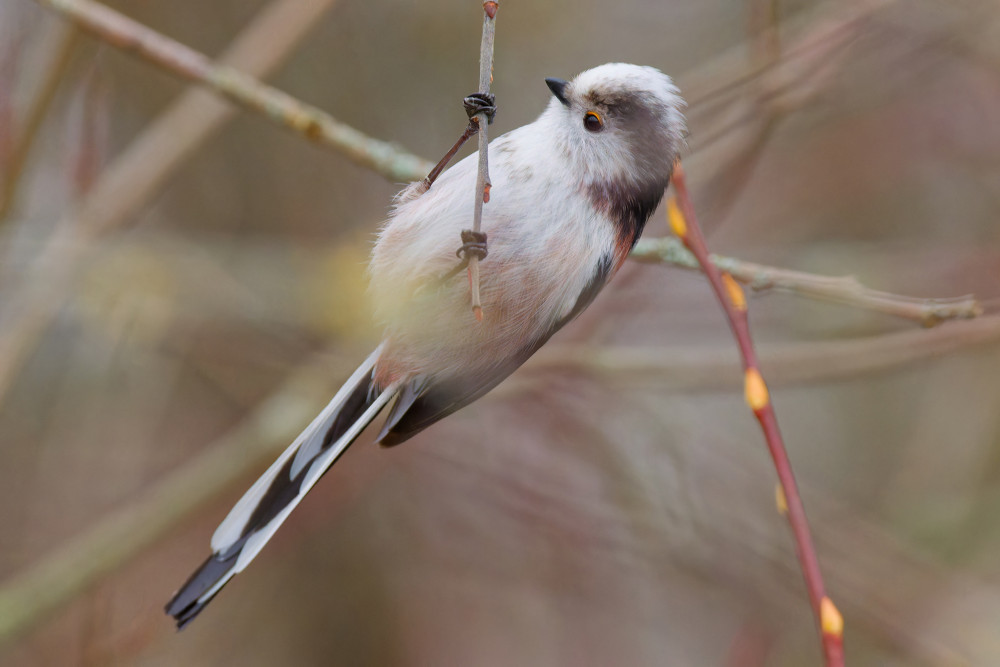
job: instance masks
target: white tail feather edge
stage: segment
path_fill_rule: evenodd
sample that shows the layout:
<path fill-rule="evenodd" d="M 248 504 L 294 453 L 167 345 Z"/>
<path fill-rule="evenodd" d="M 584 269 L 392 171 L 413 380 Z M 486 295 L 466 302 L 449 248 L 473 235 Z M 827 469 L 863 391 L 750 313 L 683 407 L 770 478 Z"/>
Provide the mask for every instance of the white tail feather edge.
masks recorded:
<path fill-rule="evenodd" d="M 250 536 L 244 544 L 233 567 L 197 600 L 200 604 L 210 600 L 236 574 L 240 572 L 251 562 L 322 475 L 335 462 L 350 443 L 354 441 L 395 394 L 398 386 L 392 385 L 383 391 L 365 411 L 337 441 L 311 464 L 297 496 L 261 530 Z M 244 496 L 216 532 L 217 536 L 227 521 L 236 516 L 243 522 L 239 526 L 240 531 L 254 508 L 247 499 L 257 499 L 266 487 L 261 483 L 266 479 L 268 485 L 285 461 L 294 453 L 306 434 L 318 426 L 318 417 L 282 455 Z M 328 415 L 331 406 L 337 407 L 339 392 L 320 416 Z M 236 509 L 249 509 L 244 515 L 236 515 Z M 352 378 L 353 383 L 360 379 L 357 372 Z M 218 552 L 213 536 L 213 548 Z M 352 386 L 351 381 L 344 386 Z M 252 493 L 261 485 L 257 493 Z"/>
<path fill-rule="evenodd" d="M 326 431 L 322 428 L 340 408 L 351 392 L 364 375 L 371 373 L 375 363 L 381 351 L 381 344 L 352 375 L 323 410 L 250 488 L 240 499 L 215 531 L 211 540 L 211 547 L 214 553 L 220 553 L 229 548 L 240 539 L 247 522 L 274 479 L 289 459 L 303 447 L 309 445 L 314 438 L 324 438 Z"/>
<path fill-rule="evenodd" d="M 277 515 L 260 530 L 250 536 L 242 547 L 233 572 L 241 572 L 253 559 L 274 534 L 286 518 L 324 473 L 333 464 L 346 448 L 376 416 L 395 393 L 396 386 L 389 386 L 379 396 L 337 441 L 320 455 L 311 465 L 296 497 Z"/>

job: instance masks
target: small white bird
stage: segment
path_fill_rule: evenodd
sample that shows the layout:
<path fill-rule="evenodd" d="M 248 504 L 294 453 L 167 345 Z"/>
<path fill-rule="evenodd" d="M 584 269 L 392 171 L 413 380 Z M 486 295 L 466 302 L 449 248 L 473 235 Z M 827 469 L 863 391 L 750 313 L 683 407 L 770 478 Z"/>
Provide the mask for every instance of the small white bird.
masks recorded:
<path fill-rule="evenodd" d="M 485 394 L 521 365 L 557 331 L 586 308 L 622 264 L 663 195 L 684 140 L 683 102 L 670 78 L 654 68 L 623 64 L 608 64 L 583 72 L 571 81 L 545 80 L 555 97 L 537 120 L 502 136 L 490 143 L 491 198 L 483 213 L 482 228 L 489 236 L 489 255 L 481 264 L 482 322 L 472 317 L 465 271 L 442 281 L 456 266 L 455 250 L 460 230 L 471 225 L 478 157 L 471 155 L 443 173 L 428 191 L 405 189 L 377 239 L 370 265 L 371 294 L 378 320 L 385 327 L 384 339 L 316 418 L 237 503 L 211 538 L 212 553 L 165 607 L 181 628 L 198 614 L 233 576 L 245 568 L 316 482 L 385 406 L 392 404 L 377 440 L 384 446 L 396 445 Z"/>

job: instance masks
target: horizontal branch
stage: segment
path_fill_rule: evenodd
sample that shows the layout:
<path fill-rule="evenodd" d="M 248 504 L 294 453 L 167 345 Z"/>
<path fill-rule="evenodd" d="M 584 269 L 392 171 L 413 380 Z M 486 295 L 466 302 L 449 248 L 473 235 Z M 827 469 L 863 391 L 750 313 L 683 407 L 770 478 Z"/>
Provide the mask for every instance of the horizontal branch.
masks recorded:
<path fill-rule="evenodd" d="M 712 254 L 711 258 L 718 268 L 756 291 L 772 289 L 811 298 L 884 313 L 918 322 L 928 328 L 949 320 L 974 318 L 983 314 L 982 305 L 971 295 L 941 299 L 912 297 L 874 290 L 865 286 L 852 276 L 824 276 L 763 265 Z M 632 251 L 631 258 L 644 263 L 665 263 L 692 270 L 700 270 L 696 260 L 679 241 L 673 238 L 642 239 Z"/>
<path fill-rule="evenodd" d="M 122 50 L 134 54 L 179 76 L 201 83 L 230 100 L 296 132 L 317 143 L 340 152 L 353 161 L 394 181 L 413 181 L 424 177 L 433 165 L 393 144 L 373 138 L 337 120 L 319 108 L 306 104 L 275 88 L 264 84 L 235 68 L 215 63 L 206 56 L 131 19 L 102 4 L 89 0 L 35 0 L 40 4 L 63 14 L 97 37 Z"/>
<path fill-rule="evenodd" d="M 776 387 L 854 378 L 870 373 L 883 372 L 972 347 L 1000 344 L 1000 315 L 987 315 L 971 321 L 955 322 L 930 330 L 913 329 L 894 333 L 852 339 L 760 346 L 760 364 L 767 373 L 769 386 Z M 708 349 L 654 346 L 636 347 L 550 344 L 529 360 L 523 367 L 532 374 L 563 368 L 598 374 L 604 377 L 656 383 L 680 391 L 704 390 L 711 391 L 730 389 L 738 385 L 740 370 L 738 354 L 732 348 Z M 531 377 L 519 372 L 503 391 L 515 390 L 516 381 Z"/>

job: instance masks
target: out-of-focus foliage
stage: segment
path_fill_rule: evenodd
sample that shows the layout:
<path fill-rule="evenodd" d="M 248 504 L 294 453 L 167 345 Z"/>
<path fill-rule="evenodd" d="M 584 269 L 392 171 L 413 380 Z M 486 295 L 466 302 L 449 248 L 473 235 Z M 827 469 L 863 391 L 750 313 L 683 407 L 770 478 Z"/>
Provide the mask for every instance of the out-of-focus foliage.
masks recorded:
<path fill-rule="evenodd" d="M 661 378 L 540 364 L 399 449 L 381 452 L 364 439 L 344 457 L 259 558 L 181 635 L 160 611 L 172 591 L 206 553 L 210 533 L 252 478 L 226 488 L 185 525 L 0 652 L 3 665 L 798 665 L 819 663 L 818 645 L 787 527 L 774 508 L 773 473 L 756 425 L 742 402 L 738 372 L 705 378 L 697 364 L 736 358 L 728 331 L 701 276 L 663 267 L 628 265 L 588 312 L 550 343 L 644 347 L 682 363 Z M 767 57 L 749 33 L 768 2 L 503 2 L 497 22 L 495 135 L 530 121 L 549 99 L 544 76 L 567 77 L 608 60 L 652 64 L 672 74 L 692 97 L 689 177 L 713 251 L 826 275 L 852 273 L 878 289 L 934 298 L 977 292 L 995 313 L 1000 276 L 1000 10 L 992 2 L 932 0 L 856 3 L 778 2 L 782 47 L 803 69 L 802 81 L 773 95 L 780 114 L 734 150 L 724 139 L 761 121 L 762 107 L 704 95 L 734 64 Z M 103 238 L 66 305 L 40 340 L 0 405 L 0 586 L 198 456 L 322 349 L 330 350 L 329 387 L 376 342 L 364 296 L 366 248 L 398 187 L 250 114 L 241 115 L 196 151 L 127 228 Z M 819 378 L 806 384 L 772 383 L 775 404 L 804 493 L 831 594 L 845 615 L 848 661 L 857 665 L 1000 664 L 1000 524 L 1000 349 L 994 341 L 890 368 L 824 381 L 822 356 L 810 357 Z M 479 2 L 339 0 L 271 81 L 364 131 L 436 160 L 465 127 L 460 98 L 475 88 L 481 11 Z M 99 174 L 186 86 L 157 69 L 88 38 L 81 39 L 25 171 L 16 206 L 0 224 L 0 322 L 23 289 L 18 279 L 59 220 Z M 914 326 L 882 315 L 773 295 L 750 298 L 751 321 L 766 361 L 794 344 L 880 336 Z M 43 69 L 55 20 L 27 0 L 0 0 L 0 56 L 0 150 Z M 211 55 L 220 52 L 265 3 L 228 1 L 116 4 L 135 19 Z M 844 43 L 818 65 L 809 59 L 833 38 Z M 647 234 L 667 233 L 660 214 Z"/>

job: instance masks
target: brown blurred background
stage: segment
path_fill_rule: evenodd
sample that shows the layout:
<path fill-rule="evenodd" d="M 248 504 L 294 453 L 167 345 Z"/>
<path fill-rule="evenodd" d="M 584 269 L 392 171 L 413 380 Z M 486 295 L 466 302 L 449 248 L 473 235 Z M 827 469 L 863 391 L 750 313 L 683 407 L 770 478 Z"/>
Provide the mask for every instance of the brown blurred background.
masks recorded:
<path fill-rule="evenodd" d="M 243 491 L 327 399 L 374 343 L 364 297 L 366 251 L 398 185 L 247 111 L 203 127 L 214 106 L 208 93 L 187 98 L 187 116 L 176 111 L 188 84 L 93 39 L 28 0 L 0 0 L 0 171 L 10 182 L 15 148 L 46 80 L 55 91 L 0 224 L 0 659 L 3 665 L 819 665 L 818 642 L 787 526 L 774 507 L 774 473 L 755 422 L 742 401 L 734 345 L 702 276 L 675 268 L 629 264 L 589 311 L 497 391 L 397 450 L 381 451 L 362 437 L 252 564 L 185 633 L 176 634 L 161 605 L 206 554 L 211 533 Z M 494 134 L 533 120 L 550 97 L 543 80 L 614 60 L 654 65 L 675 76 L 691 105 L 687 173 L 713 251 L 818 274 L 853 274 L 873 288 L 922 297 L 980 296 L 987 315 L 930 329 L 884 314 L 765 292 L 751 297 L 751 318 L 832 596 L 845 616 L 847 657 L 851 665 L 1000 665 L 1000 384 L 1000 9 L 992 2 L 942 0 L 844 1 L 503 2 L 498 15 L 494 90 L 500 107 Z M 275 22 L 242 58 L 287 51 L 267 80 L 361 130 L 436 161 L 465 126 L 460 98 L 475 89 L 482 12 L 476 1 L 222 0 L 214 2 L 115 2 L 116 9 L 214 58 L 266 11 Z M 659 213 L 646 237 L 667 234 Z"/>

